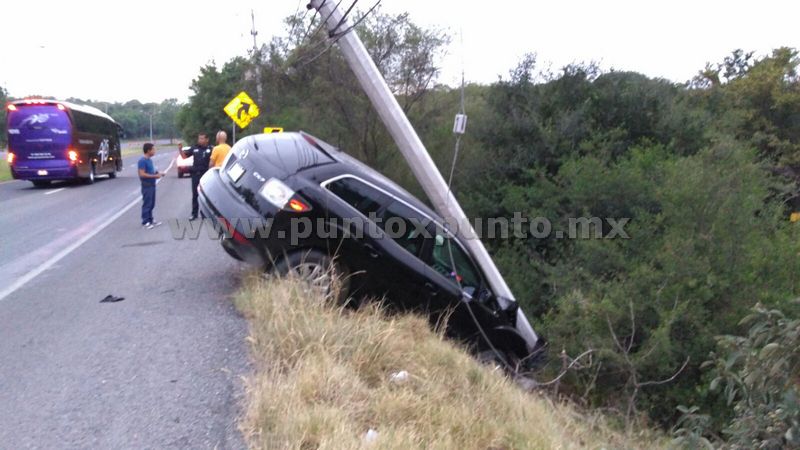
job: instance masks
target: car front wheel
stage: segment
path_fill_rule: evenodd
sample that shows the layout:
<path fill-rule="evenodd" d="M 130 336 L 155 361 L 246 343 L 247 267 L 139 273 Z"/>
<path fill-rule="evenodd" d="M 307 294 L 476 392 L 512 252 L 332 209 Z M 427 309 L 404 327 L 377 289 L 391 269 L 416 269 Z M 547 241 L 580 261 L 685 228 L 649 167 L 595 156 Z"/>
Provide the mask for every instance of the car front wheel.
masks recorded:
<path fill-rule="evenodd" d="M 279 275 L 297 279 L 304 283 L 310 290 L 323 296 L 332 299 L 341 304 L 346 302 L 349 291 L 349 271 L 343 263 L 333 259 L 324 253 L 317 250 L 306 250 L 291 253 L 280 259 L 275 265 L 273 271 Z"/>

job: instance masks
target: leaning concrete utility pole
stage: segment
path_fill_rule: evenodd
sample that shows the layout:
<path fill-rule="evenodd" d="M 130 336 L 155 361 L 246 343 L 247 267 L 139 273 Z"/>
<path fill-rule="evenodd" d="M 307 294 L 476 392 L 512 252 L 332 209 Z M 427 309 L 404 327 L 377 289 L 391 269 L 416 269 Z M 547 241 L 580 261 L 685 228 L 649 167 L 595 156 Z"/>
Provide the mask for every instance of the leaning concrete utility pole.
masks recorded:
<path fill-rule="evenodd" d="M 329 0 L 310 0 L 310 7 L 316 9 L 321 17 L 327 19 L 325 25 L 333 36 L 338 39 L 338 44 L 346 60 L 402 154 L 409 164 L 414 174 L 437 210 L 451 226 L 455 224 L 456 230 L 483 271 L 492 290 L 501 305 L 506 306 L 515 301 L 513 295 L 482 242 L 477 237 L 470 223 L 426 149 L 357 34 L 352 30 L 342 35 L 336 34 L 349 27 L 337 7 L 337 2 Z M 532 350 L 538 338 L 521 309 L 518 309 L 516 330 L 525 338 Z"/>

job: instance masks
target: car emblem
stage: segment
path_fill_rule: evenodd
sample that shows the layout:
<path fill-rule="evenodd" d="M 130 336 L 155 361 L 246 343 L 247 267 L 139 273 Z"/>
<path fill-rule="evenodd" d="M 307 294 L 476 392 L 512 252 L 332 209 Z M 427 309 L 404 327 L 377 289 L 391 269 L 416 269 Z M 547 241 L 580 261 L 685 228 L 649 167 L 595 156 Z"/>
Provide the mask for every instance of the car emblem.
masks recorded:
<path fill-rule="evenodd" d="M 240 159 L 244 159 L 248 156 L 249 152 L 249 148 L 245 147 L 240 153 Z"/>

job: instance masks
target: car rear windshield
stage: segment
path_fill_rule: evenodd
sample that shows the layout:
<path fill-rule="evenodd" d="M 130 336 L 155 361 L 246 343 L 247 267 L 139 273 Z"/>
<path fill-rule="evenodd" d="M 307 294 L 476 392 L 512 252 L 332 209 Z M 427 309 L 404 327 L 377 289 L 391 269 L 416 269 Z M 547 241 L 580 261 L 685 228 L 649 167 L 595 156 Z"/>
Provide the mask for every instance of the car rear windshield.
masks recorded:
<path fill-rule="evenodd" d="M 285 174 L 290 175 L 311 167 L 336 162 L 328 155 L 306 142 L 289 135 L 281 136 L 269 135 L 269 139 L 259 136 L 248 142 L 251 151 L 256 150 L 257 154 L 265 158 L 271 166 L 275 167 Z"/>

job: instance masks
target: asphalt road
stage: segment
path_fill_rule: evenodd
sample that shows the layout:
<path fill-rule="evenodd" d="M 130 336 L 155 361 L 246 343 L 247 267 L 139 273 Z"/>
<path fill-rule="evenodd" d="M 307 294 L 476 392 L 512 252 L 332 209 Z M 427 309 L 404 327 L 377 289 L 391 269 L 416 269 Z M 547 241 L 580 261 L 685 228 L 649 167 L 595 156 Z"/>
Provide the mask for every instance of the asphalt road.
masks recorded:
<path fill-rule="evenodd" d="M 152 230 L 141 228 L 139 183 L 133 158 L 126 159 L 125 170 L 114 180 L 101 178 L 94 185 L 60 184 L 41 190 L 24 181 L 0 183 L 0 449 L 47 448 L 245 448 L 236 424 L 243 394 L 241 377 L 249 371 L 244 320 L 235 310 L 229 299 L 246 267 L 228 257 L 216 242 L 203 238 L 196 240 L 174 240 L 165 219 L 172 217 L 185 218 L 190 214 L 190 179 L 177 179 L 174 166 L 158 185 L 155 218 L 166 223 Z M 156 155 L 155 163 L 162 172 L 170 165 L 173 154 Z M 126 299 L 115 303 L 99 303 L 109 293 Z"/>

